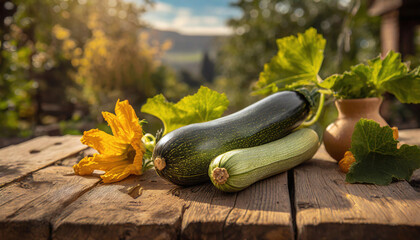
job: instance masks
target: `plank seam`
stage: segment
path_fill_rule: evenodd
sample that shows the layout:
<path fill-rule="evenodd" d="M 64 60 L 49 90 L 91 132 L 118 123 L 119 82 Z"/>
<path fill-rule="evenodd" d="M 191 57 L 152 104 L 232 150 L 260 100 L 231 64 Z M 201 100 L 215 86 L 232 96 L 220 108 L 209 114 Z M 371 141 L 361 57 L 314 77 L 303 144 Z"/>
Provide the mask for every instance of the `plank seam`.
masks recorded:
<path fill-rule="evenodd" d="M 234 203 L 232 207 L 227 214 L 224 220 L 222 231 L 222 239 L 225 239 L 225 231 L 227 220 L 229 216 L 235 207 L 236 205 L 238 194 L 239 193 L 235 193 L 235 199 Z"/>
<path fill-rule="evenodd" d="M 298 236 L 296 218 L 296 208 L 295 201 L 296 203 L 295 196 L 295 188 L 294 173 L 294 169 L 290 169 L 292 170 L 287 171 L 287 180 L 289 196 L 291 211 L 291 215 L 293 236 L 294 240 L 297 240 Z"/>
<path fill-rule="evenodd" d="M 182 224 L 185 212 L 186 212 L 186 210 L 190 207 L 190 203 L 188 202 L 184 202 L 182 206 L 181 215 L 179 221 L 179 227 L 177 227 L 177 232 L 178 232 L 177 236 L 177 240 L 183 239 L 182 238 Z M 176 225 L 178 225 L 177 223 Z"/>
<path fill-rule="evenodd" d="M 53 225 L 51 221 L 49 221 L 48 228 L 49 226 L 49 231 L 47 240 L 52 240 L 53 239 L 52 235 L 53 237 Z"/>

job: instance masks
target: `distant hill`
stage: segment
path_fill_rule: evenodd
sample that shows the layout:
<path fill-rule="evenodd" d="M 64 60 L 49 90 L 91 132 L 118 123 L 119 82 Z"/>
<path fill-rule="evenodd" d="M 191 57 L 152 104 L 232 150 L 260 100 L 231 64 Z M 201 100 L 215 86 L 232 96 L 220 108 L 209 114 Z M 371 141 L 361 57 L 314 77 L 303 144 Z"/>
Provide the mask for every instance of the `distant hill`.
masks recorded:
<path fill-rule="evenodd" d="M 147 31 L 150 35 L 151 41 L 157 40 L 162 43 L 167 40 L 172 41 L 172 48 L 166 52 L 162 59 L 163 63 L 168 65 L 179 71 L 186 71 L 195 76 L 199 76 L 201 63 L 204 53 L 208 52 L 213 61 L 218 47 L 219 40 L 223 39 L 223 36 L 216 36 L 184 35 L 174 31 L 165 31 L 153 29 L 148 29 Z"/>
<path fill-rule="evenodd" d="M 194 52 L 198 51 L 202 52 L 207 51 L 211 51 L 215 47 L 216 39 L 224 37 L 216 36 L 211 36 L 189 35 L 184 35 L 174 31 L 165 31 L 153 29 L 148 30 L 151 39 L 156 39 L 161 42 L 163 42 L 166 40 L 171 40 L 173 45 L 169 52 Z"/>

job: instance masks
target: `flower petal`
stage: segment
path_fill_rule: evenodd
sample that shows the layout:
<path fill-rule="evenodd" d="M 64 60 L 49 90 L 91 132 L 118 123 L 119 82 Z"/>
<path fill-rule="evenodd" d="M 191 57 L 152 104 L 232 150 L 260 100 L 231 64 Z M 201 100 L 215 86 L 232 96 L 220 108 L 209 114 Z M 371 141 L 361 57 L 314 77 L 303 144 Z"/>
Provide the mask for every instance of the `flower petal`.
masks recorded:
<path fill-rule="evenodd" d="M 75 173 L 79 175 L 87 175 L 91 174 L 95 170 L 109 171 L 109 170 L 119 166 L 123 166 L 125 167 L 129 165 L 130 165 L 130 163 L 124 155 L 118 156 L 108 156 L 104 155 L 94 154 L 93 157 L 86 157 L 79 161 L 79 163 L 75 164 L 73 167 Z"/>
<path fill-rule="evenodd" d="M 124 179 L 129 176 L 132 172 L 131 173 L 131 168 L 128 166 L 117 166 L 108 171 L 103 175 L 101 175 L 101 179 L 102 178 L 104 183 L 110 183 L 120 181 Z"/>
<path fill-rule="evenodd" d="M 136 153 L 133 161 L 133 165 L 134 169 L 139 173 L 132 173 L 137 175 L 141 174 L 142 170 L 143 162 L 143 156 L 146 151 L 145 147 L 142 141 L 141 140 L 139 141 L 133 142 L 131 145 L 134 149 Z"/>
<path fill-rule="evenodd" d="M 123 126 L 120 123 L 116 115 L 112 113 L 108 112 L 102 112 L 103 117 L 110 127 L 114 136 L 120 139 L 122 139 L 122 137 L 124 134 L 123 130 Z"/>
<path fill-rule="evenodd" d="M 133 142 L 133 139 L 141 139 L 143 132 L 141 127 L 139 123 L 139 120 L 134 110 L 127 100 L 121 102 L 118 100 L 115 107 L 115 112 L 122 130 L 119 134 L 118 137 L 128 142 Z"/>
<path fill-rule="evenodd" d="M 91 147 L 98 151 L 100 154 L 111 155 L 121 155 L 125 153 L 128 145 L 117 138 L 104 132 L 97 129 L 91 129 L 93 130 L 85 131 L 81 140 L 82 143 Z"/>

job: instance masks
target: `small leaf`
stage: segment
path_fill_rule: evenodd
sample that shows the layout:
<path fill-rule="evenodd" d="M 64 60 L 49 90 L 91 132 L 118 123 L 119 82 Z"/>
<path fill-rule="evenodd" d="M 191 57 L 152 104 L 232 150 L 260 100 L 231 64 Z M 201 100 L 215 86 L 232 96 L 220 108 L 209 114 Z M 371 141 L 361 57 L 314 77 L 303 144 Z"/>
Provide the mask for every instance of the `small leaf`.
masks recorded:
<path fill-rule="evenodd" d="M 143 105 L 141 109 L 142 112 L 150 114 L 160 119 L 163 123 L 165 129 L 164 134 L 185 125 L 181 120 L 187 116 L 187 111 L 177 108 L 174 103 L 168 102 L 165 97 L 161 93 L 147 100 L 146 104 Z"/>
<path fill-rule="evenodd" d="M 255 90 L 256 93 L 260 93 L 259 89 L 264 89 L 268 86 L 274 83 L 277 85 L 277 90 L 285 88 L 286 86 L 296 82 L 307 83 L 316 83 L 318 74 L 324 57 L 323 54 L 326 42 L 322 35 L 317 33 L 316 29 L 310 27 L 305 33 L 294 36 L 285 37 L 277 40 L 278 50 L 279 48 L 277 55 L 271 59 L 271 61 L 264 66 L 264 71 L 260 73 L 259 81 L 257 83 Z M 270 87 L 267 90 L 275 90 L 274 88 Z M 266 93 L 264 90 L 262 93 Z"/>
<path fill-rule="evenodd" d="M 141 111 L 158 117 L 164 123 L 164 131 L 163 135 L 178 128 L 189 124 L 208 121 L 218 118 L 222 115 L 227 108 L 229 102 L 225 94 L 221 94 L 202 86 L 197 93 L 191 96 L 186 96 L 177 103 L 168 102 L 162 94 L 156 96 L 148 99 L 146 103 L 142 106 Z"/>
<path fill-rule="evenodd" d="M 386 81 L 382 85 L 385 90 L 393 94 L 400 102 L 405 103 L 411 103 L 420 104 L 420 66 L 409 73 L 399 77 L 395 77 L 394 79 Z"/>
<path fill-rule="evenodd" d="M 382 84 L 388 81 L 392 81 L 393 79 L 398 78 L 404 75 L 408 72 L 407 66 L 401 61 L 401 55 L 392 51 L 391 50 L 383 60 L 379 57 L 368 61 L 368 64 L 371 70 L 371 80 L 379 89 Z"/>
<path fill-rule="evenodd" d="M 379 185 L 387 185 L 391 183 L 393 179 L 404 180 L 409 180 L 414 170 L 420 167 L 420 148 L 417 146 L 402 145 L 398 150 L 397 145 L 398 141 L 394 140 L 392 130 L 389 126 L 382 127 L 373 120 L 362 119 L 356 124 L 352 139 L 351 147 L 350 151 L 354 154 L 356 161 L 351 167 L 346 177 L 346 181 L 350 183 L 371 183 Z"/>
<path fill-rule="evenodd" d="M 185 111 L 189 113 L 189 117 L 193 118 L 193 122 L 203 122 L 218 118 L 223 114 L 229 104 L 229 102 L 225 94 L 221 94 L 206 87 L 200 87 L 197 93 L 191 96 L 187 96 L 180 100 L 176 105 L 176 107 Z"/>
<path fill-rule="evenodd" d="M 330 89 L 334 92 L 334 96 L 339 99 L 350 99 L 370 97 L 377 97 L 375 96 L 369 96 L 372 89 L 370 85 L 364 80 L 364 76 L 360 76 L 354 72 L 345 72 L 344 74 L 338 75 L 333 75 L 328 78 L 324 81 L 318 85 L 325 88 Z M 364 65 L 359 65 L 362 66 Z"/>

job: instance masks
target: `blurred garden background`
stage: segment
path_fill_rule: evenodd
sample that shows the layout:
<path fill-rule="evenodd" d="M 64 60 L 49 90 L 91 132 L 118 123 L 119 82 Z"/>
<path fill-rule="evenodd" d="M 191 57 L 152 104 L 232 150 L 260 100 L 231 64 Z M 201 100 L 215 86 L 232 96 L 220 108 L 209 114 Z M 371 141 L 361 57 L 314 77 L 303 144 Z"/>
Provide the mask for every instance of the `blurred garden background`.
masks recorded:
<path fill-rule="evenodd" d="M 179 1 L 171 0 L 1 0 L 0 9 L 0 147 L 42 135 L 82 134 L 84 130 L 95 128 L 110 131 L 101 114 L 102 110 L 112 112 L 117 99 L 128 99 L 140 117 L 147 119 L 146 131 L 153 133 L 162 126 L 156 118 L 140 113 L 140 107 L 149 98 L 161 92 L 168 100 L 176 101 L 188 94 L 193 94 L 202 85 L 227 94 L 230 104 L 227 113 L 237 111 L 262 97 L 250 96 L 252 88 L 264 66 L 277 52 L 276 39 L 301 32 L 312 26 L 327 39 L 327 44 L 321 77 L 347 70 L 351 66 L 392 49 L 400 52 L 412 68 L 420 64 L 420 40 L 419 1 L 387 0 L 378 1 L 350 0 L 221 0 L 214 1 L 194 0 Z M 386 94 L 386 101 L 382 108 L 382 114 L 390 125 L 402 128 L 415 128 L 420 126 L 419 105 L 402 104 Z"/>

